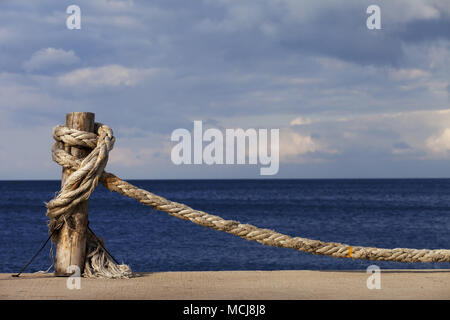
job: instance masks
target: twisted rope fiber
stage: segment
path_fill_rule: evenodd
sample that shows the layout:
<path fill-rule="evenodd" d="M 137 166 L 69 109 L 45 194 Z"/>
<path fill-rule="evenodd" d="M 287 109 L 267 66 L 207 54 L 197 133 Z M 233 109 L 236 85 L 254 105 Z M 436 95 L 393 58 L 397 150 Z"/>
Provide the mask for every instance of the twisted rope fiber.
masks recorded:
<path fill-rule="evenodd" d="M 403 248 L 387 249 L 371 247 L 351 246 L 344 244 L 310 239 L 285 235 L 272 230 L 259 228 L 255 226 L 221 218 L 189 207 L 183 204 L 171 201 L 145 190 L 140 189 L 110 173 L 104 171 L 108 157 L 108 153 L 112 148 L 115 140 L 110 128 L 101 124 L 96 124 L 97 134 L 80 131 L 60 126 L 55 127 L 53 134 L 56 141 L 52 149 L 53 160 L 63 167 L 72 169 L 74 172 L 65 183 L 57 197 L 47 204 L 50 230 L 60 227 L 65 219 L 70 216 L 75 205 L 82 201 L 87 200 L 99 181 L 108 189 L 134 199 L 157 210 L 164 211 L 173 216 L 206 227 L 236 235 L 249 241 L 256 241 L 264 245 L 288 248 L 319 255 L 325 255 L 340 258 L 350 257 L 356 259 L 403 262 L 450 262 L 450 249 L 415 249 Z M 73 146 L 93 148 L 92 152 L 83 160 L 75 158 L 62 147 L 62 143 Z M 113 261 L 108 260 L 108 256 L 103 253 L 108 264 L 114 265 Z M 99 276 L 89 267 L 90 276 Z M 95 246 L 98 253 L 102 251 L 99 246 Z"/>

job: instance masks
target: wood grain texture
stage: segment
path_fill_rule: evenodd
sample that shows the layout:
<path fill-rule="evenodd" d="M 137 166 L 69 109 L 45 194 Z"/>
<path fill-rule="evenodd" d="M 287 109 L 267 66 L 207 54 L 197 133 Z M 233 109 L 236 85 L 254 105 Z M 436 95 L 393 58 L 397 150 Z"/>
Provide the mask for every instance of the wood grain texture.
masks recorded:
<path fill-rule="evenodd" d="M 68 267 L 72 265 L 77 265 L 80 269 L 81 274 L 84 268 L 86 249 L 86 236 L 88 221 L 88 201 L 84 201 L 77 206 L 74 212 L 68 219 L 59 232 L 57 240 L 57 244 L 55 266 L 55 276 L 68 276 L 71 274 L 66 272 Z M 66 115 L 66 127 L 89 132 L 94 132 L 95 124 L 95 114 L 87 112 L 74 112 Z M 89 154 L 90 150 L 88 149 L 72 147 L 65 147 L 66 151 L 78 158 L 83 158 Z M 70 169 L 63 169 L 62 176 L 62 185 L 65 181 L 69 177 L 72 172 Z"/>

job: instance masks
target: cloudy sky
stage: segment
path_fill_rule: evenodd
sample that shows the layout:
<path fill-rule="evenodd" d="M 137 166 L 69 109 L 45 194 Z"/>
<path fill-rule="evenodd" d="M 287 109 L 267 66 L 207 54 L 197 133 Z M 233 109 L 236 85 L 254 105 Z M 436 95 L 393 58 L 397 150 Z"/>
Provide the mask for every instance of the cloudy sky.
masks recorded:
<path fill-rule="evenodd" d="M 51 160 L 51 128 L 64 122 L 67 111 L 95 111 L 97 120 L 112 127 L 117 139 L 107 169 L 124 178 L 259 178 L 259 166 L 239 165 L 173 165 L 170 159 L 171 133 L 176 128 L 192 129 L 194 120 L 202 120 L 205 126 L 217 128 L 280 128 L 280 169 L 277 178 L 450 177 L 450 4 L 449 0 L 343 1 L 260 0 L 191 0 L 120 1 L 2 0 L 0 6 L 0 179 L 59 179 L 61 170 Z M 67 30 L 66 25 L 66 9 L 71 3 L 81 7 L 81 30 Z M 381 30 L 367 30 L 367 8 L 372 3 L 381 7 Z"/>

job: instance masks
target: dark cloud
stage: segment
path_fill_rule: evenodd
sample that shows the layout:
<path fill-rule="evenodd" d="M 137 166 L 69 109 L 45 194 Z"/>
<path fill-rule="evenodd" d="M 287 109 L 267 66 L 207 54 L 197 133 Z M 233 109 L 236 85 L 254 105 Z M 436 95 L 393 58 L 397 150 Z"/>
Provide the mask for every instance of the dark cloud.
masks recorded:
<path fill-rule="evenodd" d="M 430 42 L 438 40 L 450 40 L 450 16 L 442 12 L 441 16 L 435 19 L 420 19 L 411 21 L 399 27 L 399 30 L 396 32 L 399 38 L 406 42 Z"/>
<path fill-rule="evenodd" d="M 411 146 L 404 142 L 397 142 L 393 144 L 393 147 L 397 149 L 406 150 L 411 149 Z"/>

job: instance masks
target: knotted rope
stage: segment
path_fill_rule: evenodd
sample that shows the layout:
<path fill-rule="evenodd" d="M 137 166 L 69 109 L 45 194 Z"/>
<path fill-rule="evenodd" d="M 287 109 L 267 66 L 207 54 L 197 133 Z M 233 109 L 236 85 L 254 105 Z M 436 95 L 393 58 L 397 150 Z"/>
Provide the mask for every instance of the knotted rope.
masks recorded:
<path fill-rule="evenodd" d="M 56 141 L 52 148 L 52 159 L 65 168 L 74 170 L 66 180 L 57 196 L 47 204 L 47 215 L 50 219 L 49 224 L 49 232 L 53 234 L 55 230 L 60 229 L 71 215 L 74 209 L 80 202 L 88 200 L 98 183 L 99 178 L 103 173 L 108 160 L 108 153 L 112 150 L 115 140 L 112 130 L 107 126 L 97 123 L 95 125 L 95 133 L 84 132 L 62 126 L 55 127 L 53 131 L 53 136 Z M 120 265 L 115 263 L 103 248 L 103 244 L 99 243 L 97 237 L 93 234 L 87 233 L 86 258 L 83 276 L 88 277 L 125 278 L 131 277 L 131 269 L 126 265 Z M 82 160 L 78 159 L 64 150 L 64 144 L 68 146 L 83 147 L 92 149 L 88 156 Z"/>
<path fill-rule="evenodd" d="M 115 139 L 110 128 L 101 124 L 96 124 L 96 134 L 67 128 L 62 126 L 54 127 L 53 136 L 56 141 L 52 149 L 53 160 L 63 167 L 74 171 L 67 180 L 56 198 L 47 203 L 50 231 L 61 227 L 65 219 L 72 214 L 72 209 L 80 202 L 88 199 L 99 181 L 108 189 L 137 200 L 141 203 L 157 210 L 164 211 L 173 216 L 206 227 L 236 235 L 249 241 L 256 241 L 264 245 L 288 248 L 319 255 L 325 255 L 337 258 L 347 258 L 384 261 L 407 262 L 450 262 L 450 249 L 416 249 L 402 248 L 388 249 L 371 247 L 351 246 L 345 244 L 315 240 L 285 235 L 272 230 L 259 228 L 255 226 L 221 218 L 189 207 L 183 204 L 171 201 L 145 190 L 140 189 L 110 173 L 104 171 L 108 158 L 108 154 L 113 147 Z M 86 263 L 87 269 L 84 276 L 128 277 L 130 273 L 128 266 L 117 266 L 99 246 L 90 241 L 88 247 L 91 246 Z M 91 152 L 84 160 L 79 160 L 63 149 L 61 142 L 68 146 L 93 148 Z M 107 266 L 108 272 L 104 271 L 103 265 Z M 121 270 L 114 273 L 113 269 Z"/>

